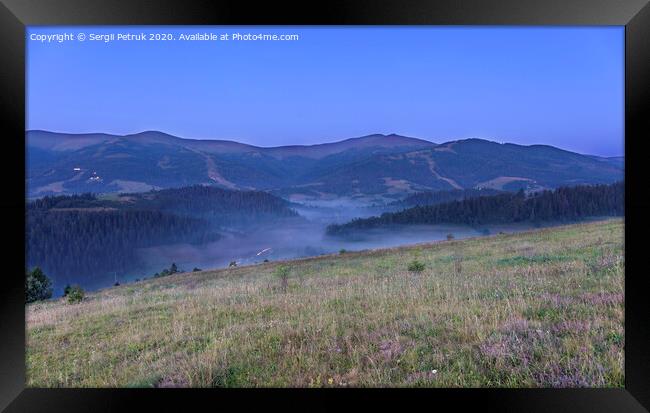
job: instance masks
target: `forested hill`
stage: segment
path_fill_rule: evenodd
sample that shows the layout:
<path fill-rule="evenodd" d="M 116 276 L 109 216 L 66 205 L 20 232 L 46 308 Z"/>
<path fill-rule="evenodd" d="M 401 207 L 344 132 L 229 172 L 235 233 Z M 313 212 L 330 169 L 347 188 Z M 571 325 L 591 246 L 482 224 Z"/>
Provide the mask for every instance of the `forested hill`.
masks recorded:
<path fill-rule="evenodd" d="M 473 225 L 495 223 L 560 221 L 574 221 L 595 216 L 620 216 L 624 214 L 624 182 L 619 182 L 614 184 L 588 186 L 562 187 L 552 191 L 542 191 L 527 195 L 522 191 L 515 193 L 506 193 L 490 196 L 481 196 L 434 205 L 418 206 L 392 213 L 385 213 L 378 217 L 353 220 L 345 224 L 327 226 L 327 235 L 345 235 L 358 230 L 384 227 L 396 225 L 434 224 L 449 223 Z"/>
<path fill-rule="evenodd" d="M 226 216 L 241 215 L 250 219 L 267 216 L 282 217 L 294 217 L 298 216 L 287 201 L 262 191 L 250 191 L 228 190 L 212 186 L 195 185 L 187 187 L 174 188 L 148 192 L 98 196 L 89 193 L 77 195 L 46 197 L 32 201 L 28 205 L 28 209 L 33 210 L 51 209 L 56 210 L 82 209 L 95 210 L 106 208 L 124 210 L 151 210 L 171 212 L 191 216 L 205 216 L 220 220 Z"/>
<path fill-rule="evenodd" d="M 147 210 L 73 209 L 66 210 L 54 209 L 52 210 L 29 210 L 27 218 L 26 250 L 29 267 L 40 266 L 54 281 L 56 289 L 67 283 L 78 283 L 88 287 L 93 287 L 101 284 L 106 275 L 116 273 L 122 274 L 141 269 L 137 249 L 171 243 L 203 243 L 220 239 L 219 233 L 211 230 L 203 220 L 175 215 L 158 211 Z"/>
<path fill-rule="evenodd" d="M 137 249 L 179 243 L 202 244 L 220 239 L 223 228 L 243 229 L 269 220 L 274 222 L 281 218 L 300 219 L 284 200 L 263 192 L 225 190 L 213 187 L 194 186 L 143 193 L 102 196 L 87 194 L 67 196 L 46 197 L 27 203 L 27 225 L 26 242 L 28 267 L 39 266 L 49 275 L 53 277 L 57 288 L 66 283 L 79 283 L 86 286 L 102 285 L 108 275 L 130 273 L 143 269 Z"/>
<path fill-rule="evenodd" d="M 211 224 L 229 225 L 238 221 L 252 223 L 264 218 L 291 218 L 300 216 L 290 208 L 291 204 L 283 199 L 262 191 L 244 191 L 224 189 L 212 186 L 194 185 L 192 186 L 137 193 L 98 195 L 89 193 L 74 195 L 48 196 L 28 202 L 27 207 L 28 214 L 61 213 L 107 214 L 121 211 L 124 216 L 136 211 L 141 214 L 146 211 L 170 214 L 185 217 L 208 219 Z"/>
<path fill-rule="evenodd" d="M 235 212 L 258 215 L 269 214 L 288 217 L 297 215 L 294 211 L 288 208 L 288 202 L 282 199 L 262 191 L 247 191 L 227 190 L 211 186 L 196 185 L 187 187 L 168 189 L 141 194 L 129 195 L 137 200 L 136 204 L 152 208 L 164 210 L 172 210 L 176 212 L 221 214 Z"/>

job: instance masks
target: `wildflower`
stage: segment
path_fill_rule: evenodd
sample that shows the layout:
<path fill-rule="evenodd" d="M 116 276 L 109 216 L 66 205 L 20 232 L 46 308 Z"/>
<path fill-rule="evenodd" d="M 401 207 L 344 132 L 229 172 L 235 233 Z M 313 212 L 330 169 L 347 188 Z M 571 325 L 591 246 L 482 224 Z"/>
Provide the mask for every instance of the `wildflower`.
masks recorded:
<path fill-rule="evenodd" d="M 328 380 L 328 384 L 332 385 L 334 381 L 333 378 L 329 378 Z"/>

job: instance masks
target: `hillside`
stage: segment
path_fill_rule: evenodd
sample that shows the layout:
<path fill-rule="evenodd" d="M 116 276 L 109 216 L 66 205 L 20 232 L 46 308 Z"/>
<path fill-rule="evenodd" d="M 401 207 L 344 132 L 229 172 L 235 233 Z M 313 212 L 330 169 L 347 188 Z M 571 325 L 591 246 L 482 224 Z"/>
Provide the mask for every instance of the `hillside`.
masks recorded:
<path fill-rule="evenodd" d="M 140 252 L 144 248 L 183 244 L 204 245 L 222 239 L 224 232 L 235 230 L 242 231 L 255 227 L 261 223 L 272 222 L 281 225 L 283 221 L 300 219 L 297 213 L 289 207 L 289 203 L 265 192 L 247 191 L 236 191 L 204 186 L 192 186 L 150 192 L 101 196 L 86 194 L 67 196 L 46 197 L 27 203 L 26 249 L 28 267 L 39 266 L 52 277 L 57 291 L 68 283 L 77 283 L 87 288 L 95 288 L 113 284 L 114 276 L 141 275 L 152 269 Z M 164 262 L 167 267 L 172 262 Z"/>
<path fill-rule="evenodd" d="M 388 206 L 395 208 L 406 208 L 415 206 L 434 205 L 452 201 L 461 200 L 474 197 L 482 196 L 495 195 L 501 193 L 502 191 L 486 188 L 484 189 L 458 189 L 443 191 L 433 191 L 419 192 L 408 196 L 402 200 L 392 202 Z"/>
<path fill-rule="evenodd" d="M 122 136 L 101 134 L 74 135 L 41 131 L 28 131 L 26 135 L 27 153 L 27 185 L 29 197 L 89 192 L 102 193 L 135 192 L 200 184 L 211 184 L 227 189 L 264 190 L 293 201 L 334 199 L 344 197 L 368 203 L 384 203 L 403 198 L 416 192 L 461 189 L 480 189 L 508 190 L 550 188 L 564 185 L 608 183 L 622 179 L 624 163 L 622 159 L 611 159 L 579 154 L 544 145 L 527 146 L 497 143 L 479 139 L 467 139 L 438 144 L 411 137 L 377 134 L 328 143 L 264 148 L 231 141 L 185 139 L 154 131 Z"/>
<path fill-rule="evenodd" d="M 231 141 L 185 139 L 154 131 L 122 136 L 101 134 L 65 134 L 42 131 L 28 131 L 26 135 L 28 170 L 27 182 L 30 196 L 83 192 L 131 192 L 200 184 L 212 184 L 231 189 L 269 189 L 311 183 L 310 178 L 324 171 L 380 153 L 398 153 L 435 146 L 432 142 L 395 135 L 373 135 L 336 142 L 308 146 L 300 145 L 269 148 L 258 147 Z"/>
<path fill-rule="evenodd" d="M 513 234 L 379 250 L 176 275 L 124 285 L 92 293 L 81 304 L 68 304 L 61 299 L 27 305 L 27 387 L 191 387 L 284 386 L 317 387 L 383 386 L 480 387 L 624 387 L 624 284 L 623 221 L 612 220 Z M 288 289 L 284 293 L 274 272 L 282 265 L 289 267 Z M 426 265 L 421 273 L 406 270 L 412 259 Z"/>
<path fill-rule="evenodd" d="M 441 203 L 417 205 L 398 212 L 386 212 L 381 215 L 367 218 L 357 218 L 345 224 L 332 224 L 327 227 L 327 234 L 333 236 L 345 236 L 360 230 L 379 228 L 388 228 L 398 225 L 428 225 L 446 223 L 473 225 L 525 222 L 533 223 L 554 222 L 572 222 L 592 217 L 613 216 L 624 216 L 624 182 L 609 185 L 584 185 L 572 187 L 561 187 L 551 191 L 547 190 L 526 194 L 521 190 L 516 193 L 505 192 L 495 195 L 477 196 Z"/>

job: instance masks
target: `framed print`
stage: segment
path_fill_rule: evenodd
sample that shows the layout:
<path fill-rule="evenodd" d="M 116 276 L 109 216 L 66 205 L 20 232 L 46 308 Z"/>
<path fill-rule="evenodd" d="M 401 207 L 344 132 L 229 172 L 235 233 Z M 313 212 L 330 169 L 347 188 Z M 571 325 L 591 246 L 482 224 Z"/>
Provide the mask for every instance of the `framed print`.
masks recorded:
<path fill-rule="evenodd" d="M 495 2 L 491 1 L 325 2 L 310 5 L 185 2 L 70 2 L 4 1 L 2 7 L 3 101 L 5 146 L 3 211 L 8 251 L 2 314 L 2 407 L 8 411 L 121 410 L 154 404 L 174 410 L 195 402 L 243 407 L 253 403 L 283 408 L 315 406 L 325 411 L 359 403 L 371 408 L 395 409 L 414 402 L 515 411 L 646 411 L 650 404 L 647 306 L 642 236 L 647 222 L 643 197 L 647 127 L 649 8 L 645 2 Z"/>

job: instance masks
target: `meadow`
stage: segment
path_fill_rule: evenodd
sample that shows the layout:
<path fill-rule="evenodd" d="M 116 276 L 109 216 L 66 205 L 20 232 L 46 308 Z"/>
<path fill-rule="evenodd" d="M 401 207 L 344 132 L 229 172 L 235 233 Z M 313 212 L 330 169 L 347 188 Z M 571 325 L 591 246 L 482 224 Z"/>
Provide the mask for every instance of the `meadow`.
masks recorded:
<path fill-rule="evenodd" d="M 27 385 L 31 387 L 451 387 L 624 387 L 624 228 L 622 218 L 531 231 L 359 252 L 344 252 L 320 257 L 174 275 L 131 283 L 91 293 L 78 305 L 59 299 L 27 305 Z"/>

